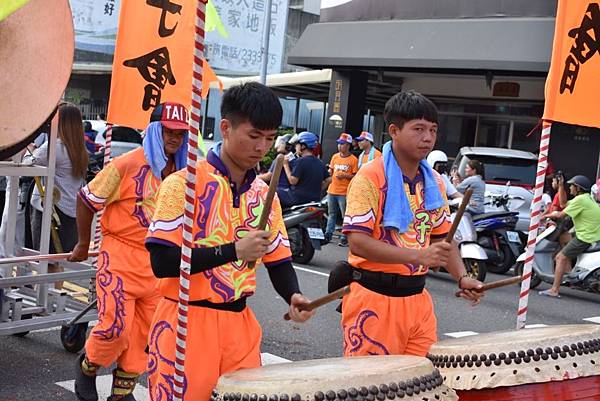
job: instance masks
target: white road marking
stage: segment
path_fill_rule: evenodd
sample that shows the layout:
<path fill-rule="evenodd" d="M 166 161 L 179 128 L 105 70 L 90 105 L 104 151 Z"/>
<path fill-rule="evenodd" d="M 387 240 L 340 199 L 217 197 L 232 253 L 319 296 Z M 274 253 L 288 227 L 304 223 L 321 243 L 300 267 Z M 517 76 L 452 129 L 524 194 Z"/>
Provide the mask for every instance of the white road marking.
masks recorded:
<path fill-rule="evenodd" d="M 600 324 L 600 316 L 596 317 L 585 318 L 582 320 L 587 321 L 593 323 Z"/>
<path fill-rule="evenodd" d="M 479 334 L 479 333 L 472 331 L 463 331 L 459 332 L 445 333 L 445 335 L 451 337 L 456 338 L 460 338 L 474 335 Z"/>
<path fill-rule="evenodd" d="M 322 276 L 329 277 L 329 273 L 326 273 L 318 271 L 305 268 L 295 265 L 292 266 L 297 270 L 298 270 L 311 273 Z"/>
<path fill-rule="evenodd" d="M 537 328 L 548 327 L 548 325 L 542 324 L 529 324 L 531 325 L 526 325 L 525 328 L 528 329 L 533 328 Z"/>
<path fill-rule="evenodd" d="M 97 387 L 99 398 L 100 400 L 109 398 L 112 386 L 112 375 L 102 375 L 97 377 Z M 267 353 L 261 353 L 262 364 L 266 365 L 289 362 L 291 361 L 273 354 Z M 149 401 L 149 396 L 148 391 L 146 387 L 138 383 L 134 391 L 135 398 L 139 401 Z M 68 380 L 55 383 L 57 385 L 69 391 L 74 393 L 74 380 Z"/>

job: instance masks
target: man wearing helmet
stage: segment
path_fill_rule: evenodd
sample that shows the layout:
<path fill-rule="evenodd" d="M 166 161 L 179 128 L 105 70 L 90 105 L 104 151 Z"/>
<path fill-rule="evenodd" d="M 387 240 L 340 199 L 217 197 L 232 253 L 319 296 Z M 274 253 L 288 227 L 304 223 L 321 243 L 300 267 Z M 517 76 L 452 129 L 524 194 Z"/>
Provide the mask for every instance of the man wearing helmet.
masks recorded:
<path fill-rule="evenodd" d="M 547 216 L 552 219 L 558 219 L 568 216 L 572 218 L 575 230 L 575 235 L 571 241 L 555 256 L 555 272 L 553 286 L 549 289 L 544 291 L 540 291 L 540 295 L 544 295 L 554 297 L 559 297 L 559 289 L 562 282 L 563 274 L 571 270 L 572 266 L 571 261 L 587 250 L 592 244 L 600 240 L 600 205 L 598 205 L 590 193 L 591 182 L 587 177 L 580 175 L 576 175 L 567 182 L 571 194 L 575 197 L 567 203 L 567 207 L 562 211 L 556 211 Z"/>
<path fill-rule="evenodd" d="M 432 168 L 440 174 L 444 182 L 446 189 L 446 194 L 448 198 L 453 199 L 460 198 L 463 196 L 455 187 L 451 182 L 447 175 L 446 170 L 448 160 L 447 156 L 443 151 L 437 150 L 433 150 L 427 157 L 427 162 L 431 168 Z"/>
<path fill-rule="evenodd" d="M 329 183 L 329 173 L 324 163 L 313 154 L 313 149 L 315 149 L 318 143 L 318 139 L 315 134 L 308 132 L 303 132 L 298 135 L 297 150 L 301 151 L 299 157 L 291 167 L 289 160 L 285 159 L 283 167 L 286 176 L 292 186 L 287 190 L 278 190 L 278 195 L 280 199 L 282 206 L 287 207 L 299 204 L 320 200 L 322 187 Z"/>

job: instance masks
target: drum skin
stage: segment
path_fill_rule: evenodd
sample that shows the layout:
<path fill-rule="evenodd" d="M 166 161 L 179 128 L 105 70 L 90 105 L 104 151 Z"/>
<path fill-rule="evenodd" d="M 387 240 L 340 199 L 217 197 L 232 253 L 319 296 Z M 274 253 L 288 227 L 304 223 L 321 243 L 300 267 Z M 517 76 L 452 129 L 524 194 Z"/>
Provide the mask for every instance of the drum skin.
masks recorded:
<path fill-rule="evenodd" d="M 563 325 L 521 330 L 490 333 L 442 341 L 432 346 L 428 356 L 435 367 L 439 368 L 447 385 L 457 391 L 460 400 L 481 401 L 485 400 L 566 401 L 583 401 L 600 400 L 600 325 Z"/>
<path fill-rule="evenodd" d="M 305 361 L 271 365 L 252 369 L 244 369 L 221 376 L 211 397 L 211 401 L 375 401 L 393 400 L 398 401 L 449 401 L 458 399 L 454 391 L 446 387 L 438 370 L 433 367 L 430 361 L 425 358 L 413 356 L 368 356 L 366 357 L 338 358 Z"/>
<path fill-rule="evenodd" d="M 41 127 L 55 109 L 66 87 L 71 74 L 74 52 L 74 32 L 71 12 L 68 0 L 32 0 L 0 22 L 0 92 L 3 98 L 0 104 L 0 150 L 3 159 L 17 152 L 24 146 L 28 144 L 33 133 Z"/>

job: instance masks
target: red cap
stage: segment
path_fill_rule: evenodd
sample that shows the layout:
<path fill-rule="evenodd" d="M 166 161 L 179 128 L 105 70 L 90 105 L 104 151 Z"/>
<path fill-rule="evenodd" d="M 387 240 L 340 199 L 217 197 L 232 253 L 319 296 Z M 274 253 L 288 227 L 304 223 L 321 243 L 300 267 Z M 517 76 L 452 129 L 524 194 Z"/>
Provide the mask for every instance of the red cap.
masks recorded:
<path fill-rule="evenodd" d="M 160 120 L 161 124 L 165 127 L 171 129 L 178 129 L 189 130 L 190 128 L 188 121 L 188 113 L 186 108 L 182 105 L 178 103 L 168 102 L 162 103 L 162 112 Z"/>

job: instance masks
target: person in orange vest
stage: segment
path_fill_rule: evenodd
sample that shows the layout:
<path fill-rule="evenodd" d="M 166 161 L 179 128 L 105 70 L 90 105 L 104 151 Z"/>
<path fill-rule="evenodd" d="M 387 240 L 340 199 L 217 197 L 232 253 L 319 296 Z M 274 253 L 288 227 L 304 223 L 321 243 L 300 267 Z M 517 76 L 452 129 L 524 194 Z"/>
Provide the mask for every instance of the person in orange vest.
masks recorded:
<path fill-rule="evenodd" d="M 302 323 L 315 313 L 299 310 L 308 300 L 301 294 L 296 274 L 291 262 L 291 253 L 278 196 L 274 198 L 266 230 L 257 230 L 269 187 L 256 176 L 254 168 L 271 147 L 282 118 L 282 110 L 278 97 L 267 87 L 254 81 L 229 88 L 222 98 L 220 129 L 224 139 L 209 151 L 206 158 L 197 164 L 192 238 L 191 263 L 185 368 L 184 400 L 208 401 L 220 375 L 240 369 L 261 366 L 260 349 L 262 330 L 254 314 L 245 302 L 256 292 L 256 271 L 248 262 L 264 263 L 273 287 L 286 303 L 292 320 Z M 185 170 L 166 178 L 160 189 L 153 221 L 149 229 L 146 245 L 150 252 L 153 271 L 159 279 L 159 293 L 162 298 L 153 319 L 149 339 L 149 364 L 148 381 L 151 400 L 172 400 L 178 309 L 179 282 L 185 194 Z"/>
<path fill-rule="evenodd" d="M 378 157 L 381 157 L 381 152 L 377 149 L 375 147 L 373 143 L 374 139 L 372 134 L 364 130 L 359 136 L 355 138 L 358 143 L 359 148 L 362 150 L 358 158 L 358 170 L 367 163 Z"/>
<path fill-rule="evenodd" d="M 331 241 L 339 213 L 342 219 L 344 215 L 346 207 L 346 195 L 349 183 L 358 170 L 358 160 L 355 156 L 351 154 L 350 149 L 353 139 L 348 133 L 342 133 L 336 141 L 338 145 L 339 152 L 333 155 L 329 164 L 329 171 L 331 175 L 331 182 L 327 191 L 328 213 L 328 217 L 325 235 L 325 239 L 328 243 Z M 345 247 L 348 243 L 345 235 L 342 235 L 338 245 Z"/>
<path fill-rule="evenodd" d="M 157 282 L 150 265 L 150 256 L 144 245 L 146 235 L 155 207 L 157 193 L 162 180 L 185 165 L 187 148 L 188 112 L 182 104 L 166 102 L 160 105 L 154 110 L 141 147 L 116 158 L 103 168 L 91 182 L 80 190 L 76 208 L 78 233 L 79 239 L 68 261 L 82 261 L 88 259 L 91 225 L 94 215 L 104 208 L 104 213 L 100 222 L 103 235 L 96 278 L 99 323 L 93 328 L 85 345 L 85 351 L 77 358 L 75 389 L 78 399 L 84 401 L 98 401 L 96 385 L 97 372 L 102 367 L 108 367 L 115 363 L 110 401 L 134 401 L 133 391 L 138 377 L 147 369 L 148 356 L 145 352 L 150 323 L 160 297 L 156 290 Z"/>

